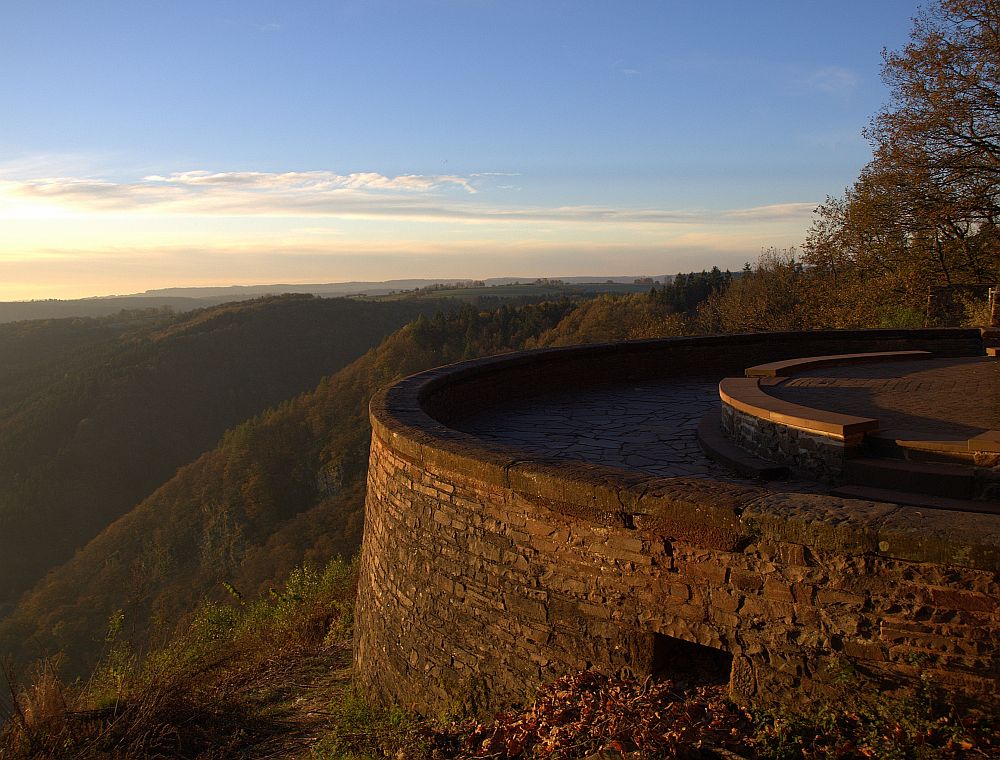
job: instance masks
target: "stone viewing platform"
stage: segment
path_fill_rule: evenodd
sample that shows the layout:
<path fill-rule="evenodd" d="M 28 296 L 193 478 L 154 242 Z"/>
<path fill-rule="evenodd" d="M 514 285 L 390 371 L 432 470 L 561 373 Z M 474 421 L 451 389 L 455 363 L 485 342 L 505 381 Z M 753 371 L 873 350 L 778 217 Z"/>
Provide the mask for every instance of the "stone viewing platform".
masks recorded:
<path fill-rule="evenodd" d="M 995 429 L 997 364 L 988 358 L 978 330 L 879 330 L 683 338 L 525 352 L 454 365 L 407 378 L 371 401 L 372 443 L 356 627 L 355 660 L 360 680 L 382 698 L 427 710 L 445 709 L 472 689 L 496 705 L 524 698 L 541 682 L 578 669 L 657 675 L 678 659 L 700 656 L 726 667 L 733 698 L 754 703 L 801 702 L 833 693 L 838 675 L 850 670 L 860 684 L 888 691 L 930 683 L 974 708 L 1000 710 L 1000 581 L 1000 515 L 991 513 L 990 461 L 967 445 Z M 784 414 L 792 406 L 876 422 L 866 427 L 836 478 L 748 452 L 721 432 L 720 382 L 763 364 L 813 357 L 899 351 L 931 352 L 859 364 L 798 366 L 792 374 L 752 379 Z"/>

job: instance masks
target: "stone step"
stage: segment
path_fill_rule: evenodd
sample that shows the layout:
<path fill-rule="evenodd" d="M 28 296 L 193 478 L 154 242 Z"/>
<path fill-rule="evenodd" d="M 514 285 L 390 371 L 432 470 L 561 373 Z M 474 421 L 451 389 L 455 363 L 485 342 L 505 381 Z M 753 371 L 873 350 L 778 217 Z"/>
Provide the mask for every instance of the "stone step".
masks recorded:
<path fill-rule="evenodd" d="M 843 480 L 846 484 L 883 489 L 896 490 L 957 499 L 972 499 L 975 495 L 975 480 L 972 468 L 957 464 L 948 464 L 932 462 L 916 462 L 899 459 L 863 458 L 847 459 L 844 464 Z"/>
<path fill-rule="evenodd" d="M 724 465 L 743 477 L 764 480 L 777 480 L 787 478 L 789 474 L 787 467 L 755 457 L 741 448 L 728 437 L 723 429 L 720 410 L 714 410 L 703 415 L 697 430 L 697 439 L 700 447 L 708 457 Z"/>
<path fill-rule="evenodd" d="M 864 451 L 869 457 L 887 460 L 903 460 L 915 463 L 942 464 L 970 467 L 974 465 L 975 454 L 968 450 L 968 442 L 964 440 L 944 441 L 897 440 L 893 435 L 876 434 L 867 436 L 864 443 Z"/>
<path fill-rule="evenodd" d="M 909 492 L 855 485 L 842 485 L 831 491 L 831 495 L 847 498 L 894 503 L 908 506 L 955 511 L 973 512 L 1000 515 L 1000 502 L 949 498 Z"/>

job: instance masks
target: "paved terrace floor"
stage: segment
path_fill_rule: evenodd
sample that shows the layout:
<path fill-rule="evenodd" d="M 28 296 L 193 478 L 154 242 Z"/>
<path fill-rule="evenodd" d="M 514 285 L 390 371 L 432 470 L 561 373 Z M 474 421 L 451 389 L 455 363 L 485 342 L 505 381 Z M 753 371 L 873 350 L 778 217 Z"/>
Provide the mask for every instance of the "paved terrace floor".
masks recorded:
<path fill-rule="evenodd" d="M 516 447 L 530 453 L 609 465 L 666 477 L 686 476 L 748 483 L 727 468 L 706 457 L 699 446 L 696 435 L 698 425 L 704 413 L 719 409 L 718 376 L 632 385 L 603 386 L 583 391 L 576 390 L 519 401 L 486 410 L 455 425 L 459 429 L 485 439 Z M 780 490 L 813 491 L 824 490 L 818 484 L 801 481 L 784 481 L 770 484 Z"/>
<path fill-rule="evenodd" d="M 805 406 L 880 420 L 880 436 L 928 440 L 965 440 L 992 429 L 1000 429 L 1000 364 L 995 358 L 975 357 L 954 359 L 934 359 L 820 368 L 799 373 L 780 384 L 766 389 L 770 395 Z"/>
<path fill-rule="evenodd" d="M 543 396 L 490 409 L 456 426 L 483 439 L 503 442 L 533 453 L 613 465 L 668 476 L 730 477 L 729 471 L 705 457 L 698 445 L 695 432 L 702 415 L 719 406 L 718 379 L 703 378 L 684 382 L 668 382 L 630 386 L 615 386 Z"/>

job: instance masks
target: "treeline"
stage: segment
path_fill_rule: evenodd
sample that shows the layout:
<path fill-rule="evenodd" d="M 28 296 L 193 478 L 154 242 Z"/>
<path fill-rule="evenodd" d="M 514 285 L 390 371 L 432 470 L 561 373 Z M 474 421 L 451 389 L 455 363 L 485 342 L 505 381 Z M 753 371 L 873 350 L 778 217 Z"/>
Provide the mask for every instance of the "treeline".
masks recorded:
<path fill-rule="evenodd" d="M 662 337 L 695 333 L 701 331 L 698 319 L 699 311 L 709 299 L 723 295 L 734 280 L 734 275 L 715 266 L 709 271 L 676 274 L 669 283 L 653 287 L 646 293 L 623 295 L 605 295 L 582 302 L 557 325 L 526 342 L 527 348 Z"/>
<path fill-rule="evenodd" d="M 564 300 L 519 306 L 504 304 L 493 310 L 485 311 L 466 303 L 451 316 L 439 311 L 430 319 L 422 315 L 411 326 L 412 339 L 421 349 L 434 351 L 446 361 L 456 361 L 523 348 L 538 336 L 560 323 L 562 319 L 576 307 L 576 303 Z"/>
<path fill-rule="evenodd" d="M 793 280 L 800 300 L 813 302 L 799 310 L 818 326 L 874 326 L 895 321 L 911 322 L 924 309 L 929 286 L 965 283 L 1000 284 L 1000 10 L 994 0 L 942 0 L 916 17 L 909 43 L 900 51 L 884 53 L 883 77 L 891 92 L 891 101 L 875 117 L 866 133 L 873 147 L 873 158 L 850 188 L 820 206 L 799 260 L 804 269 L 793 278 L 785 261 L 764 268 L 785 280 Z"/>
<path fill-rule="evenodd" d="M 728 271 L 723 272 L 715 265 L 710 271 L 679 273 L 668 282 L 659 287 L 654 287 L 650 292 L 650 300 L 654 303 L 662 305 L 676 312 L 689 315 L 696 313 L 698 307 L 713 294 L 719 294 L 726 290 L 733 280 L 733 274 Z"/>
<path fill-rule="evenodd" d="M 714 332 L 753 330 L 868 327 L 913 327 L 934 323 L 936 315 L 927 311 L 930 287 L 1000 284 L 1000 9 L 993 0 L 941 0 L 923 10 L 915 20 L 909 42 L 899 51 L 884 53 L 883 77 L 892 97 L 866 130 L 874 156 L 843 195 L 828 198 L 819 208 L 800 251 L 767 251 L 752 271 L 707 301 L 696 328 Z M 986 325 L 985 286 L 960 295 L 958 312 L 948 324 Z"/>

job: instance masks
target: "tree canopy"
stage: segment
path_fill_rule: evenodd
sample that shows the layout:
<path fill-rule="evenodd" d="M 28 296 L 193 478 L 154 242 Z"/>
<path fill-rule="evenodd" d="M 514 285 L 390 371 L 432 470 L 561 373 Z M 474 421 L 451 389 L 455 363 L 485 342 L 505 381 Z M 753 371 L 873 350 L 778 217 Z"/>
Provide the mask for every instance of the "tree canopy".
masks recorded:
<path fill-rule="evenodd" d="M 873 158 L 847 193 L 823 203 L 804 247 L 805 262 L 832 277 L 846 278 L 862 289 L 877 280 L 887 293 L 925 293 L 927 284 L 1000 281 L 1000 4 L 997 0 L 942 0 L 916 17 L 909 42 L 901 51 L 884 52 L 883 78 L 892 91 L 889 103 L 875 116 L 866 134 L 873 146 Z"/>

